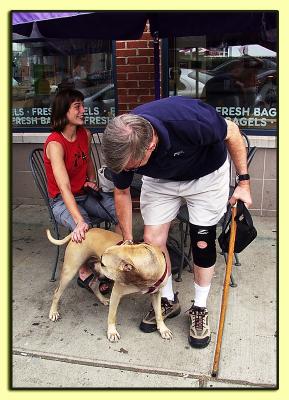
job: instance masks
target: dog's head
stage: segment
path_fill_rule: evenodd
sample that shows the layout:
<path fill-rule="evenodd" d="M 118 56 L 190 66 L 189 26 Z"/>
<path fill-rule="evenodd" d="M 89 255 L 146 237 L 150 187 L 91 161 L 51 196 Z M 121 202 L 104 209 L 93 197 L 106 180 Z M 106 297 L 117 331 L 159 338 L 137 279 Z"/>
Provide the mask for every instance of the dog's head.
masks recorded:
<path fill-rule="evenodd" d="M 111 279 L 127 285 L 134 285 L 142 288 L 150 286 L 160 279 L 160 278 L 164 273 L 166 266 L 165 257 L 159 248 L 142 242 L 141 244 L 131 245 L 113 246 L 107 249 L 103 254 L 101 260 L 102 273 Z"/>

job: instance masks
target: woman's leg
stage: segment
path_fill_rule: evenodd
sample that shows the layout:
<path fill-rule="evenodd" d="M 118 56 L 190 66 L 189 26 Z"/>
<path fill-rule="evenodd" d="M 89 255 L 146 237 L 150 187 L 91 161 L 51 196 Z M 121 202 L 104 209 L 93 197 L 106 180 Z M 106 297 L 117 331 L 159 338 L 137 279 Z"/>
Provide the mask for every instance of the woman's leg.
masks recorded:
<path fill-rule="evenodd" d="M 75 228 L 76 224 L 61 197 L 57 199 L 52 201 L 52 210 L 57 223 L 67 228 L 72 232 Z M 83 287 L 89 287 L 90 284 L 92 284 L 92 276 L 93 274 L 90 268 L 86 265 L 82 265 L 79 270 L 79 274 L 78 283 L 81 285 L 82 282 L 87 281 L 83 285 Z M 86 223 L 88 223 L 91 227 L 91 221 L 86 210 L 85 210 L 83 206 L 83 202 L 86 198 L 86 196 L 79 196 L 75 198 L 78 205 L 79 210 Z M 90 279 L 86 281 L 89 277 Z"/>
<path fill-rule="evenodd" d="M 92 196 L 88 195 L 86 199 L 83 203 L 83 206 L 89 216 L 99 218 L 112 223 L 116 222 L 115 227 L 115 232 L 121 234 L 121 232 L 118 222 L 117 224 L 117 219 L 116 215 L 113 195 L 112 193 L 100 192 L 101 200 L 99 201 Z"/>

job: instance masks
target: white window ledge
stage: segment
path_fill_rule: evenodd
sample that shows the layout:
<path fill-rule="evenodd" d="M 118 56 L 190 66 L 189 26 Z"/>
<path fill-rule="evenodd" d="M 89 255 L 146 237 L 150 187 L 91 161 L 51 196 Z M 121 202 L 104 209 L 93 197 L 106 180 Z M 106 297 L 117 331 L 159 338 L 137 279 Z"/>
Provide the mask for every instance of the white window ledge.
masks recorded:
<path fill-rule="evenodd" d="M 44 143 L 47 137 L 50 133 L 51 132 L 45 132 L 41 133 L 13 133 L 13 143 L 31 143 L 29 144 L 38 143 Z M 251 145 L 251 146 L 255 146 L 259 148 L 276 148 L 277 146 L 277 137 L 275 136 L 251 136 L 250 134 L 249 138 Z M 100 136 L 102 135 L 101 133 Z"/>
<path fill-rule="evenodd" d="M 277 137 L 275 136 L 256 136 L 250 135 L 249 138 L 251 146 L 254 146 L 258 148 L 277 148 Z"/>
<path fill-rule="evenodd" d="M 27 144 L 40 143 L 44 143 L 51 132 L 43 132 L 31 133 L 27 132 L 23 133 L 17 133 L 13 132 L 13 144 L 25 143 Z M 100 139 L 103 133 L 100 133 Z"/>

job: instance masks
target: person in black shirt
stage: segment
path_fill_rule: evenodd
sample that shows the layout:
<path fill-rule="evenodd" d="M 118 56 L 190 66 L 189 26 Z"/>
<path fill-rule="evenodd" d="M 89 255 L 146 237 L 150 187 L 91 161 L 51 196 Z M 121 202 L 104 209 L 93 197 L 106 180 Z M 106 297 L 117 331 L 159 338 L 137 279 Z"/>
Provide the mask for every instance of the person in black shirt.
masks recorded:
<path fill-rule="evenodd" d="M 239 183 L 229 201 L 233 204 L 239 199 L 243 200 L 248 207 L 252 204 L 245 146 L 237 125 L 221 117 L 214 108 L 198 100 L 177 96 L 154 101 L 135 108 L 131 113 L 118 116 L 111 121 L 106 128 L 103 137 L 102 148 L 106 164 L 112 170 L 115 187 L 115 201 L 116 211 L 124 239 L 133 242 L 132 231 L 132 213 L 130 187 L 135 171 L 143 175 L 143 181 L 140 202 L 142 216 L 144 220 L 144 240 L 161 248 L 165 254 L 168 266 L 170 262 L 166 244 L 171 221 L 176 217 L 183 200 L 187 203 L 190 221 L 190 232 L 193 249 L 195 298 L 189 313 L 191 321 L 189 340 L 192 347 L 205 347 L 209 344 L 211 336 L 206 305 L 216 260 L 216 226 L 225 211 L 229 195 L 229 163 L 227 159 L 228 150 L 240 178 Z M 162 309 L 164 319 L 174 317 L 180 313 L 180 306 L 177 296 L 173 291 L 171 274 L 166 285 L 162 290 Z M 153 308 L 145 316 L 140 325 L 142 331 L 151 332 L 157 329 Z"/>

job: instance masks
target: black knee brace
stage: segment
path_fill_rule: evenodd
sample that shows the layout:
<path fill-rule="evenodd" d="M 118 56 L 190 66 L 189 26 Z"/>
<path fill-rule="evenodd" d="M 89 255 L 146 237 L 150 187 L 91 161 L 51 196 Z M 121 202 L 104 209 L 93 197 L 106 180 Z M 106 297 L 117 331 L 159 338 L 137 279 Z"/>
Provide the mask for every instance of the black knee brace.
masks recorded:
<path fill-rule="evenodd" d="M 214 265 L 216 261 L 216 246 L 215 242 L 216 238 L 216 225 L 210 226 L 202 226 L 190 224 L 190 232 L 192 247 L 193 259 L 195 264 L 200 267 L 204 268 L 208 268 Z"/>

